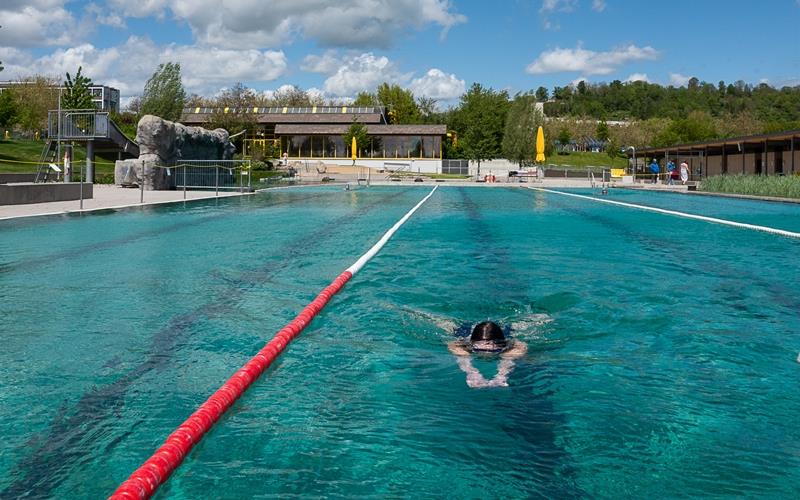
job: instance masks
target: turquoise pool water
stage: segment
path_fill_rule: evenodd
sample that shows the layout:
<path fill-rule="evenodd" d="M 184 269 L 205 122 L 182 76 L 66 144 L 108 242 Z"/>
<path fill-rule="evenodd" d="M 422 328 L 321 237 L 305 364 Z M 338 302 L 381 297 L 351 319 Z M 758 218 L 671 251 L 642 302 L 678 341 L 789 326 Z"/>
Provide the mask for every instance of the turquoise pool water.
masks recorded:
<path fill-rule="evenodd" d="M 800 479 L 800 396 L 798 392 L 800 337 L 798 240 L 526 190 L 443 187 L 425 204 L 199 444 L 156 496 L 163 498 L 334 497 L 530 497 L 797 496 Z M 104 214 L 0 222 L 0 295 L 3 313 L 0 369 L 0 497 L 102 497 L 111 493 L 192 411 L 326 285 L 359 256 L 429 190 L 399 186 L 345 191 L 338 188 L 289 189 L 240 198 Z M 516 325 L 515 336 L 530 346 L 503 388 L 471 390 L 445 345 L 452 337 L 442 324 L 480 321 L 489 318 Z M 800 207 L 647 193 L 612 192 L 615 199 L 655 205 L 682 202 L 681 210 L 716 216 L 734 213 L 797 228 Z M 491 378 L 495 361 L 479 358 L 475 365 Z"/>

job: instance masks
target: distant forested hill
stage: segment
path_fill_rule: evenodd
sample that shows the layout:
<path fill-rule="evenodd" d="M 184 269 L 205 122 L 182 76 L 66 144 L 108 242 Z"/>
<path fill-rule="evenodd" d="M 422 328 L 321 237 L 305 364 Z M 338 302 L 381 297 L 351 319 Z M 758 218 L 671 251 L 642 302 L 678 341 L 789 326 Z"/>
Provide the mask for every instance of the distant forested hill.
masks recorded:
<path fill-rule="evenodd" d="M 713 117 L 748 115 L 771 129 L 794 128 L 800 125 L 800 86 L 777 88 L 764 84 L 752 86 L 740 80 L 729 85 L 722 81 L 715 85 L 692 78 L 686 87 L 668 87 L 640 81 L 625 83 L 616 80 L 610 83 L 590 84 L 583 81 L 574 86 L 555 87 L 551 101 L 545 104 L 545 115 L 553 117 L 589 117 L 608 120 L 644 120 L 652 118 L 682 119 L 693 112 L 703 112 Z"/>

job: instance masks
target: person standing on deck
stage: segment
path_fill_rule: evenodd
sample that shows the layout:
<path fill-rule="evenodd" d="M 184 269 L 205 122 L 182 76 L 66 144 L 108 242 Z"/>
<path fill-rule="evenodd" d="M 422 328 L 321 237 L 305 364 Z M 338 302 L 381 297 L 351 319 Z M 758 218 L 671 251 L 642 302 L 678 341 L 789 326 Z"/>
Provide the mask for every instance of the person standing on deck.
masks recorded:
<path fill-rule="evenodd" d="M 660 167 L 656 159 L 654 157 L 649 167 L 650 170 L 653 175 L 653 184 L 657 184 L 658 179 L 658 175 L 660 172 Z"/>
<path fill-rule="evenodd" d="M 673 175 L 676 167 L 673 161 L 669 160 L 666 167 L 667 173 L 667 180 L 668 178 L 667 184 L 670 185 L 675 185 Z"/>
<path fill-rule="evenodd" d="M 689 167 L 685 160 L 680 164 L 680 176 L 682 184 L 683 185 L 685 185 L 689 178 Z"/>

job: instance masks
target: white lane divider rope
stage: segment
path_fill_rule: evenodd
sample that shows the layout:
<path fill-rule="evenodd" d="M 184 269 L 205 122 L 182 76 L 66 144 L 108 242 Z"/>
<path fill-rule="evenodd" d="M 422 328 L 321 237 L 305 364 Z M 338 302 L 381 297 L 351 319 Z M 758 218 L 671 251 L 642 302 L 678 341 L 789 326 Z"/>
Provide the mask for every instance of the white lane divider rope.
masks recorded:
<path fill-rule="evenodd" d="M 372 259 L 378 252 L 394 234 L 437 190 L 438 186 L 434 186 L 430 193 L 426 196 L 405 215 L 394 224 L 373 247 L 357 260 L 354 264 L 346 269 L 354 276 L 370 259 Z"/>
<path fill-rule="evenodd" d="M 571 197 L 637 209 L 702 221 L 746 229 L 769 233 L 791 238 L 800 239 L 800 233 L 764 226 L 757 225 L 698 215 L 676 211 L 623 202 L 577 194 L 564 192 L 543 188 L 533 187 L 529 187 L 529 189 Z"/>

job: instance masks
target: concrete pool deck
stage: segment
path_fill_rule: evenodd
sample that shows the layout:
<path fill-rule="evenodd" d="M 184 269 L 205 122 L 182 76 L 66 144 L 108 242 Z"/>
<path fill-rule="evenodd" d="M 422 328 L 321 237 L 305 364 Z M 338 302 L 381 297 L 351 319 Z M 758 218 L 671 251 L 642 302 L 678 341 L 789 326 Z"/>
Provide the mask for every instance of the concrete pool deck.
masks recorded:
<path fill-rule="evenodd" d="M 39 203 L 19 205 L 0 205 L 0 220 L 25 217 L 87 212 L 101 210 L 172 203 L 184 201 L 184 191 L 144 191 L 144 204 L 140 203 L 141 193 L 139 189 L 99 184 L 94 184 L 93 189 L 93 198 L 83 200 L 83 210 L 80 210 L 80 200 Z M 186 191 L 186 201 L 192 200 L 207 199 L 217 197 L 213 191 Z M 245 193 L 226 191 L 219 191 L 219 197 L 241 196 L 251 193 Z"/>

